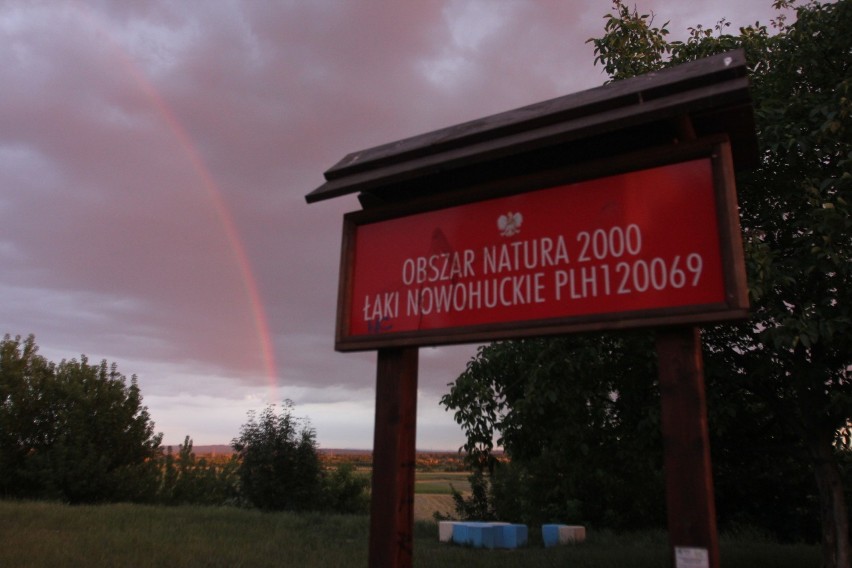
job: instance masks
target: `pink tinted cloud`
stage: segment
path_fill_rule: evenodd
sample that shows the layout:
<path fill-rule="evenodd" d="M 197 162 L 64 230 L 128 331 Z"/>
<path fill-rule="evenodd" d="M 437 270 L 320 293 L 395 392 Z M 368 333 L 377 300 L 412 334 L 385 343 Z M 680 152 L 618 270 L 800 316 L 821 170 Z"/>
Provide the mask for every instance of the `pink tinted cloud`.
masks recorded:
<path fill-rule="evenodd" d="M 266 383 L 261 334 L 238 255 L 216 201 L 230 214 L 257 283 L 276 350 L 281 387 L 339 385 L 369 388 L 373 381 L 373 356 L 332 353 L 341 214 L 358 206 L 353 197 L 307 206 L 303 196 L 323 182 L 322 172 L 350 152 L 598 85 L 605 80 L 586 40 L 601 33 L 609 3 L 592 0 L 572 2 L 421 0 L 414 2 L 359 2 L 320 0 L 308 2 L 115 2 L 50 4 L 9 1 L 0 11 L 0 193 L 0 319 L 11 333 L 35 333 L 40 342 L 69 350 L 68 355 L 99 353 L 111 359 L 193 365 L 233 378 L 234 389 Z M 753 2 L 674 3 L 643 2 L 658 14 L 660 24 L 671 16 L 673 34 L 696 22 L 711 25 L 722 16 L 750 21 Z M 461 371 L 470 347 L 456 349 L 450 357 L 422 357 L 423 388 L 436 395 Z M 165 375 L 149 382 L 174 389 Z M 766 1 L 762 21 L 773 15 Z"/>

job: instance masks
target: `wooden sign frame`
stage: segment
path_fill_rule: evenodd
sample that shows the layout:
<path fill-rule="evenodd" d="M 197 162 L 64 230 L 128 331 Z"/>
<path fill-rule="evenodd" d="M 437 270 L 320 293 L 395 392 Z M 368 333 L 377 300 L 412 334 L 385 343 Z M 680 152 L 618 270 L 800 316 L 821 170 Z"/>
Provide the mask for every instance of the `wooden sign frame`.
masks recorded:
<path fill-rule="evenodd" d="M 483 342 L 513 338 L 639 327 L 693 324 L 745 318 L 749 310 L 730 146 L 725 136 L 716 136 L 666 149 L 640 152 L 564 170 L 554 170 L 520 178 L 476 186 L 448 195 L 351 213 L 344 216 L 335 348 L 340 351 L 371 350 L 381 348 Z M 621 173 L 639 172 L 657 167 L 682 163 L 698 159 L 707 159 L 711 163 L 715 206 L 715 229 L 718 235 L 717 249 L 721 262 L 723 292 L 715 302 L 583 314 L 520 320 L 509 320 L 453 327 L 393 331 L 390 321 L 384 329 L 382 321 L 370 322 L 368 333 L 352 334 L 354 305 L 353 291 L 358 265 L 356 238 L 359 228 L 386 221 L 402 219 L 397 225 L 403 230 L 413 216 L 426 212 L 442 211 L 460 205 L 481 203 L 485 199 L 534 194 L 538 190 L 606 177 Z M 405 240 L 409 236 L 401 231 L 394 239 Z M 363 256 L 377 257 L 372 250 Z"/>
<path fill-rule="evenodd" d="M 740 49 L 397 141 L 350 153 L 324 173 L 325 182 L 305 197 L 309 204 L 354 193 L 365 210 L 345 215 L 335 348 L 342 351 L 377 350 L 376 400 L 369 556 L 370 567 L 409 568 L 413 565 L 413 518 L 418 349 L 422 345 L 480 342 L 523 337 L 643 326 L 656 328 L 671 564 L 679 566 L 684 551 L 695 552 L 707 568 L 719 568 L 719 560 L 699 324 L 748 317 L 747 289 L 734 185 L 734 170 L 756 165 L 758 154 L 745 53 Z M 716 227 L 724 292 L 710 303 L 618 311 L 515 319 L 424 329 L 378 329 L 379 335 L 351 333 L 352 284 L 364 282 L 355 277 L 357 227 L 513 196 L 527 196 L 561 186 L 703 158 L 712 159 Z M 404 230 L 387 239 L 405 239 Z"/>

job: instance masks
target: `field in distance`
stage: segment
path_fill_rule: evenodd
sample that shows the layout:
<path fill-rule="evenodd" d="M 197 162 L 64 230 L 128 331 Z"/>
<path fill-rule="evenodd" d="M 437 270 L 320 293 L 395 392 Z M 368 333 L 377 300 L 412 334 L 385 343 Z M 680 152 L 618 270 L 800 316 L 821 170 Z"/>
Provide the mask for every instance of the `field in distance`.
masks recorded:
<path fill-rule="evenodd" d="M 464 495 L 470 494 L 470 485 L 468 478 L 470 472 L 466 467 L 460 454 L 453 452 L 418 452 L 416 457 L 414 515 L 415 520 L 433 520 L 436 512 L 444 516 L 454 516 L 455 510 L 452 494 L 453 489 Z M 361 475 L 369 476 L 372 469 L 372 453 L 368 451 L 346 450 L 321 450 L 320 454 L 327 467 L 333 467 L 337 464 L 351 463 Z"/>
<path fill-rule="evenodd" d="M 456 452 L 417 451 L 415 477 L 415 508 L 414 515 L 416 520 L 433 520 L 436 511 L 444 516 L 454 516 L 455 510 L 452 494 L 453 489 L 464 495 L 470 494 L 470 485 L 468 478 L 470 471 L 466 468 L 462 455 Z M 368 450 L 340 449 L 320 449 L 318 453 L 325 467 L 330 469 L 346 463 L 353 465 L 358 474 L 369 478 L 372 470 L 372 452 Z M 203 445 L 192 447 L 197 458 L 204 458 L 210 461 L 227 460 L 234 454 L 233 449 L 227 445 Z M 173 452 L 177 451 L 177 447 L 172 447 Z"/>

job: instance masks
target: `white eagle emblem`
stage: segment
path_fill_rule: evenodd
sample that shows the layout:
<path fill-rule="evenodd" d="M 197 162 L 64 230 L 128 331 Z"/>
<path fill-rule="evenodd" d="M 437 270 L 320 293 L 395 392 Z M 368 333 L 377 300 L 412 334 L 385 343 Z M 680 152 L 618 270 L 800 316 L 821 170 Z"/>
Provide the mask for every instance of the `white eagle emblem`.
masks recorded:
<path fill-rule="evenodd" d="M 519 212 L 510 212 L 505 215 L 500 215 L 497 222 L 498 227 L 502 236 L 510 237 L 520 232 L 520 227 L 523 221 L 523 215 Z"/>

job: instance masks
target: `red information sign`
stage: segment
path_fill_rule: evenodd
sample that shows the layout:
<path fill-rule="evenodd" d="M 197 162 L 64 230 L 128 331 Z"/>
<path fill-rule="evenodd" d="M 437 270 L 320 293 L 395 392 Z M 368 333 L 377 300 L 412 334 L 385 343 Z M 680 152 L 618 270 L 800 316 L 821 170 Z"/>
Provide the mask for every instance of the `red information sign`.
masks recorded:
<path fill-rule="evenodd" d="M 731 318 L 731 310 L 742 310 L 739 294 L 732 293 L 726 274 L 713 158 L 708 157 L 627 173 L 371 222 L 358 223 L 358 213 L 347 216 L 341 297 L 338 320 L 338 348 L 344 350 L 398 344 L 430 344 L 498 338 L 502 329 L 529 329 L 528 335 L 555 327 L 625 327 L 650 318 L 679 317 L 678 322 Z"/>

